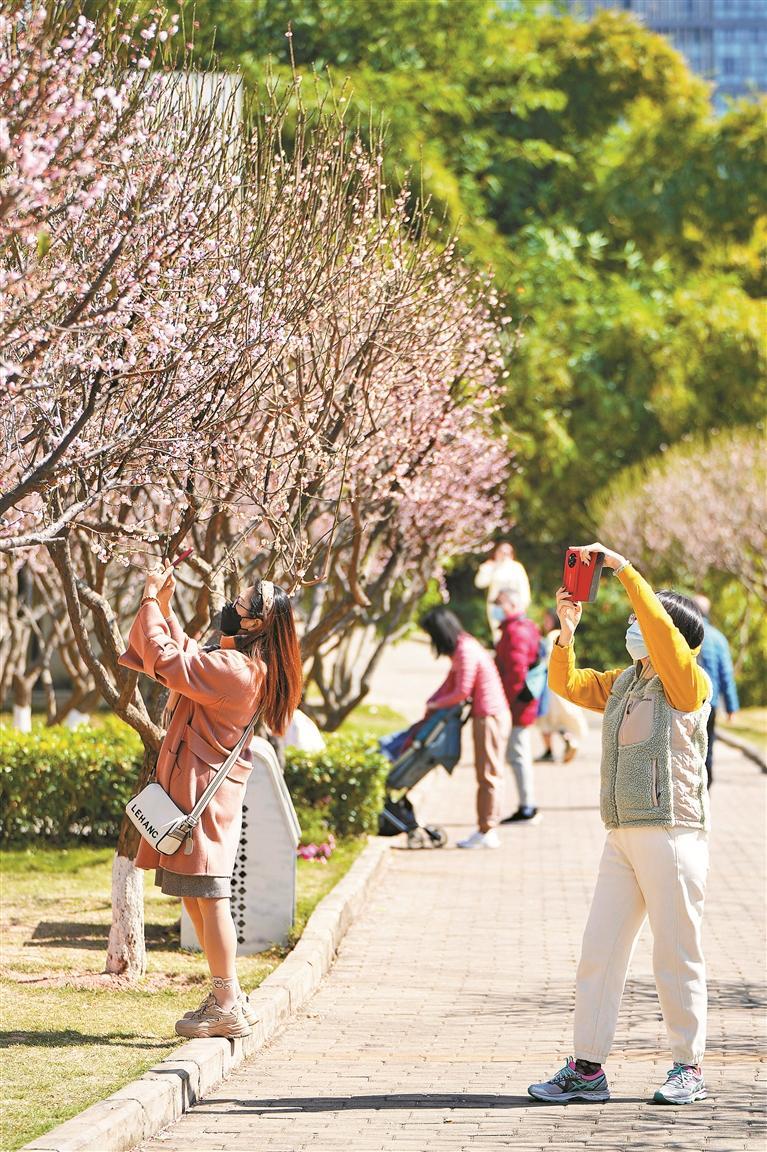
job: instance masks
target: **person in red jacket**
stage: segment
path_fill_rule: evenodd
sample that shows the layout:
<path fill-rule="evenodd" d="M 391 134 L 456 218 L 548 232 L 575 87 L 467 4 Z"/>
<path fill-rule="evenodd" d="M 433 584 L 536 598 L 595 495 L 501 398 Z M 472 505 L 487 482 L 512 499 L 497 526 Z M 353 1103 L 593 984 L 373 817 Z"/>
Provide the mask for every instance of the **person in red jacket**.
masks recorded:
<path fill-rule="evenodd" d="M 515 778 L 519 795 L 519 808 L 512 814 L 501 823 L 538 823 L 541 818 L 535 803 L 531 728 L 537 716 L 538 701 L 525 690 L 525 681 L 529 670 L 539 659 L 541 635 L 536 624 L 525 615 L 523 605 L 514 590 L 504 589 L 499 592 L 495 601 L 501 632 L 496 651 L 496 662 L 512 716 L 512 729 L 509 741 L 507 756 Z"/>

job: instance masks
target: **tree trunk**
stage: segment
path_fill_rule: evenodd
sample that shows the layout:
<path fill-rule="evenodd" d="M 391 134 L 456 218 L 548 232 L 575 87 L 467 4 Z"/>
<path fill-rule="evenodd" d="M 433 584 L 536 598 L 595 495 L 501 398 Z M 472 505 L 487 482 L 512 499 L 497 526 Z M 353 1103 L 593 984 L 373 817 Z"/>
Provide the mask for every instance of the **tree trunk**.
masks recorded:
<path fill-rule="evenodd" d="M 23 733 L 30 733 L 32 729 L 32 684 L 25 675 L 15 674 L 12 679 L 13 701 L 13 727 Z"/>
<path fill-rule="evenodd" d="M 140 839 L 139 833 L 126 815 L 121 826 L 112 872 L 112 922 L 109 936 L 105 972 L 137 980 L 146 972 L 146 953 L 144 932 L 143 869 L 138 869 L 134 863 Z M 156 764 L 157 751 L 147 748 L 137 791 L 143 788 Z"/>
<path fill-rule="evenodd" d="M 144 934 L 143 889 L 144 870 L 136 868 L 133 860 L 116 853 L 113 861 L 112 878 L 112 898 L 113 914 L 108 943 L 106 972 L 115 975 L 123 975 L 133 980 L 139 979 L 146 972 L 146 952 Z"/>
<path fill-rule="evenodd" d="M 89 725 L 90 721 L 90 713 L 84 713 L 75 708 L 70 708 L 62 722 L 62 725 L 70 729 L 75 729 L 81 726 Z"/>

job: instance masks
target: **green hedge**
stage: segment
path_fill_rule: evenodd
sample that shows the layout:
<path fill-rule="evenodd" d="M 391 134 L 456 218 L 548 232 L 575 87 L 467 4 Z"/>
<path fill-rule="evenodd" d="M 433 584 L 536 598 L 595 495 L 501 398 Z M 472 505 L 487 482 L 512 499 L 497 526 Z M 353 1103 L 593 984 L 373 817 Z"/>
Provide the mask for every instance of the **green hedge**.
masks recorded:
<path fill-rule="evenodd" d="M 74 730 L 35 724 L 31 735 L 0 725 L 0 844 L 13 844 L 38 839 L 58 844 L 78 839 L 99 843 L 115 843 L 125 806 L 135 790 L 142 759 L 142 745 L 136 733 L 115 717 L 108 717 L 98 726 L 84 726 Z M 323 753 L 309 754 L 287 749 L 286 781 L 299 816 L 304 843 L 325 838 L 330 831 L 338 837 L 374 831 L 383 801 L 383 786 L 389 765 L 372 740 L 359 737 L 332 735 Z"/>
<path fill-rule="evenodd" d="M 323 752 L 307 753 L 290 748 L 286 750 L 285 780 L 302 824 L 302 840 L 306 842 L 318 838 L 320 825 L 337 836 L 358 835 L 375 831 L 384 800 L 384 784 L 390 765 L 378 750 L 375 742 L 363 737 L 334 734 L 326 737 L 327 747 Z"/>
<path fill-rule="evenodd" d="M 98 726 L 85 726 L 72 730 L 62 726 L 48 727 L 36 725 L 29 735 L 0 725 L 0 843 L 16 843 L 41 838 L 53 843 L 62 843 L 75 838 L 104 843 L 116 841 L 125 805 L 135 790 L 142 758 L 142 744 L 136 733 L 114 717 L 108 717 Z"/>

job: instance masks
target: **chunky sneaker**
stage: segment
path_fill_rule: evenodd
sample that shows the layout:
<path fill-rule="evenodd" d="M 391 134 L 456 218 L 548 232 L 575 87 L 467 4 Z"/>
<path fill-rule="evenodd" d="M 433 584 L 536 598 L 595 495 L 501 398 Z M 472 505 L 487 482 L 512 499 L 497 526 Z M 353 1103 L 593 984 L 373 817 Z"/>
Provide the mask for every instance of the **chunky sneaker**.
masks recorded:
<path fill-rule="evenodd" d="M 251 1005 L 247 994 L 241 990 L 238 997 L 245 1019 L 251 1026 L 255 1024 L 259 1018 L 257 1013 Z M 194 1016 L 199 1012 L 207 1010 L 211 1006 L 216 1003 L 214 995 L 212 991 L 210 991 L 197 1009 L 189 1011 L 184 1014 L 184 1019 L 189 1019 Z"/>
<path fill-rule="evenodd" d="M 493 828 L 484 833 L 479 830 L 475 831 L 472 835 L 458 842 L 457 847 L 461 849 L 469 849 L 473 850 L 482 849 L 496 849 L 500 847 L 500 840 L 497 833 Z"/>
<path fill-rule="evenodd" d="M 524 806 L 520 808 L 510 816 L 501 821 L 502 824 L 528 823 L 537 824 L 541 822 L 542 816 L 535 807 Z"/>
<path fill-rule="evenodd" d="M 530 1085 L 527 1093 L 535 1099 L 552 1103 L 563 1104 L 576 1099 L 604 1102 L 610 1099 L 610 1091 L 603 1069 L 589 1076 L 579 1072 L 574 1060 L 570 1061 L 548 1081 Z"/>
<path fill-rule="evenodd" d="M 252 1029 L 244 1015 L 241 1002 L 237 1001 L 230 1010 L 223 1011 L 214 1000 L 213 1003 L 204 1005 L 190 1016 L 186 1016 L 176 1022 L 175 1030 L 178 1035 L 188 1038 L 198 1038 L 219 1037 L 230 1038 L 243 1037 L 251 1034 Z"/>
<path fill-rule="evenodd" d="M 669 1070 L 665 1083 L 654 1094 L 654 1102 L 660 1104 L 686 1104 L 707 1098 L 707 1092 L 702 1070 L 699 1066 L 687 1065 L 675 1062 L 673 1068 Z"/>

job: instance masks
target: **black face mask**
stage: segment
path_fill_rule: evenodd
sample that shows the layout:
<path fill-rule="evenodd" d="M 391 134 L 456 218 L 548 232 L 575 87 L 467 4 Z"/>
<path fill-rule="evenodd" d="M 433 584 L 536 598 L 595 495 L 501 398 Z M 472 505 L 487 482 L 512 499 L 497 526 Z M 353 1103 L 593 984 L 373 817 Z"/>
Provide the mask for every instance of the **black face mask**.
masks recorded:
<path fill-rule="evenodd" d="M 242 625 L 242 618 L 237 611 L 235 607 L 235 601 L 224 603 L 220 613 L 220 629 L 223 635 L 230 636 L 235 636 L 241 631 Z"/>

